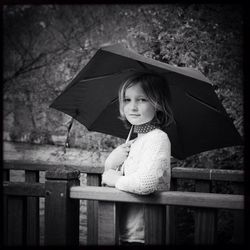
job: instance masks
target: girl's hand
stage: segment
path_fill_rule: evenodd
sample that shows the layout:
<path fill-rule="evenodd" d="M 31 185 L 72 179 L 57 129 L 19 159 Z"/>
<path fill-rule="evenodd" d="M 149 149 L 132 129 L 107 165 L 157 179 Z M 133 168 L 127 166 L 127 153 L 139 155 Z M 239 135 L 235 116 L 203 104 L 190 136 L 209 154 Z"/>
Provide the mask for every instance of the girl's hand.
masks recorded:
<path fill-rule="evenodd" d="M 121 165 L 122 165 L 125 160 L 127 159 L 130 149 L 130 147 L 133 141 L 132 140 L 126 143 L 122 144 L 112 151 L 108 157 L 105 162 L 105 169 L 116 169 Z"/>
<path fill-rule="evenodd" d="M 122 174 L 121 171 L 117 171 L 112 169 L 108 169 L 110 170 L 105 171 L 102 176 L 102 186 L 107 186 L 105 185 L 112 187 L 114 187 L 119 178 L 121 178 Z"/>

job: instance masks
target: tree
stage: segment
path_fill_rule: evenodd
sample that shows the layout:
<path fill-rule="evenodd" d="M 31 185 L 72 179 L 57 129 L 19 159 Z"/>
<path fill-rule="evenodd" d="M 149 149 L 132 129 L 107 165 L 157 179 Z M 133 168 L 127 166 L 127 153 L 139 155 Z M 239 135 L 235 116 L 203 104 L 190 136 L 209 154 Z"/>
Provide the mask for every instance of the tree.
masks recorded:
<path fill-rule="evenodd" d="M 217 93 L 228 113 L 234 120 L 235 125 L 243 136 L 242 67 L 242 9 L 240 5 L 230 5 L 164 4 L 162 5 L 63 5 L 8 5 L 4 9 L 4 115 L 5 129 L 13 140 L 39 141 L 43 143 L 53 143 L 51 136 L 55 134 L 64 135 L 67 129 L 69 117 L 57 111 L 48 108 L 50 104 L 85 65 L 101 45 L 119 42 L 124 42 L 131 48 L 146 56 L 174 65 L 196 68 L 203 72 L 212 82 L 218 86 Z M 96 133 L 90 133 L 81 125 L 75 122 L 70 135 L 70 145 L 92 149 L 105 150 L 120 143 L 119 139 Z M 186 162 L 195 162 L 197 166 L 201 158 L 207 159 L 214 155 L 212 162 L 216 162 L 217 157 L 222 152 L 226 159 L 238 155 L 237 160 L 242 159 L 242 148 L 231 148 L 226 150 L 205 153 L 205 155 L 195 156 Z"/>

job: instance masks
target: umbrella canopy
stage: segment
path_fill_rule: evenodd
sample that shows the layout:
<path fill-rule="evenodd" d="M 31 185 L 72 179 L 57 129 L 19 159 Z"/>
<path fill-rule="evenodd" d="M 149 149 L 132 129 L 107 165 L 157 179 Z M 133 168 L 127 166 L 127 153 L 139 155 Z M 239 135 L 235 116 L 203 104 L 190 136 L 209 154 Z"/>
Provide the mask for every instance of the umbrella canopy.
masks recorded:
<path fill-rule="evenodd" d="M 172 156 L 178 159 L 183 159 L 194 154 L 218 148 L 242 144 L 242 140 L 240 136 L 214 91 L 213 85 L 210 82 L 201 72 L 190 68 L 174 66 L 145 57 L 129 49 L 125 48 L 123 44 L 117 44 L 100 48 L 84 68 L 79 73 L 66 88 L 54 101 L 50 106 L 71 116 L 87 127 L 88 131 L 95 131 L 123 138 L 127 137 L 129 130 L 125 128 L 121 120 L 118 119 L 119 113 L 118 91 L 121 83 L 132 73 L 139 70 L 150 70 L 165 76 L 169 84 L 171 95 L 171 105 L 174 117 L 174 122 L 170 125 L 166 131 L 170 139 L 171 143 Z"/>

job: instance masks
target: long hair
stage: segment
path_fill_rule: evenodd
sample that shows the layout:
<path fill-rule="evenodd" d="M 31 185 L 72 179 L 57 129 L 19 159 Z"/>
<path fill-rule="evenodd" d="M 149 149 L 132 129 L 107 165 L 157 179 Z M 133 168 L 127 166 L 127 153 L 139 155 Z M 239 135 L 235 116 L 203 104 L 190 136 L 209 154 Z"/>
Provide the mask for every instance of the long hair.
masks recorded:
<path fill-rule="evenodd" d="M 154 117 L 151 123 L 156 126 L 164 130 L 169 126 L 169 124 L 173 122 L 173 117 L 172 110 L 170 106 L 171 100 L 170 92 L 167 80 L 161 75 L 157 73 L 149 71 L 144 71 L 142 72 L 136 72 L 127 78 L 121 85 L 119 89 L 119 107 L 120 115 L 119 119 L 123 120 L 125 127 L 129 128 L 131 124 L 127 120 L 124 113 L 124 105 L 125 93 L 128 88 L 133 86 L 137 84 L 141 84 L 140 85 L 147 97 L 149 101 L 154 107 L 156 112 Z"/>

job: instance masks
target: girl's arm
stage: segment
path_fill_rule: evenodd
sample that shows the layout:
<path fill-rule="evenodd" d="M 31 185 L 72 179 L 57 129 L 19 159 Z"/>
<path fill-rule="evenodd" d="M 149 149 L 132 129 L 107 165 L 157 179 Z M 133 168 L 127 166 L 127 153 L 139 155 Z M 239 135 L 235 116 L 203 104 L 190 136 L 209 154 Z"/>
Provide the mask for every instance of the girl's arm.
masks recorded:
<path fill-rule="evenodd" d="M 102 186 L 106 185 L 111 187 L 115 187 L 115 186 L 117 182 L 122 176 L 122 172 L 120 171 L 115 170 L 111 169 L 110 169 L 106 171 L 105 171 L 102 176 Z"/>
<path fill-rule="evenodd" d="M 102 185 L 115 186 L 115 185 L 118 180 L 122 175 L 121 171 L 117 171 L 117 170 L 123 163 L 127 158 L 130 150 L 130 147 L 132 143 L 132 141 L 129 141 L 129 142 L 122 144 L 119 146 L 114 150 L 111 153 L 108 157 L 105 162 L 105 170 L 102 176 Z"/>
<path fill-rule="evenodd" d="M 116 169 L 123 164 L 123 163 L 126 159 L 129 153 L 131 144 L 132 144 L 132 141 L 130 141 L 127 143 L 122 144 L 112 151 L 110 154 L 107 158 L 105 162 L 105 171 L 109 169 Z"/>
<path fill-rule="evenodd" d="M 170 167 L 171 145 L 167 134 L 163 133 L 152 133 L 150 137 L 145 142 L 144 147 L 145 149 L 142 153 L 140 162 L 135 166 L 136 171 L 128 176 L 121 176 L 117 181 L 115 187 L 121 190 L 134 193 L 143 195 L 152 193 L 157 190 L 158 190 L 160 182 L 170 184 L 170 176 L 171 174 Z"/>

